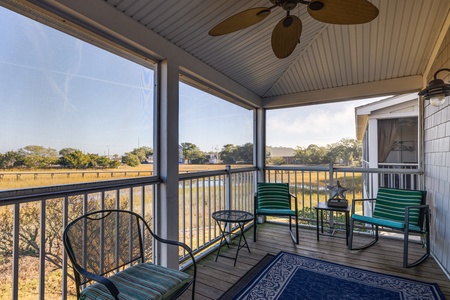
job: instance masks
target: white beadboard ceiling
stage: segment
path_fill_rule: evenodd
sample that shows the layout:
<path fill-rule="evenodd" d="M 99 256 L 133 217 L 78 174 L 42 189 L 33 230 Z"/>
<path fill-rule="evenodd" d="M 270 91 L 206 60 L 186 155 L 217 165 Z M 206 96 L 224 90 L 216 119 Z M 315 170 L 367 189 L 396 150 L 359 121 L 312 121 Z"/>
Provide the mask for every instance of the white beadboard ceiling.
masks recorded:
<path fill-rule="evenodd" d="M 226 86 L 227 94 L 245 98 L 259 99 L 265 107 L 284 107 L 345 100 L 413 91 L 422 88 L 424 74 L 427 70 L 441 32 L 449 22 L 450 0 L 370 0 L 380 11 L 379 16 L 372 22 L 360 25 L 334 25 L 322 23 L 311 18 L 307 12 L 305 5 L 300 4 L 291 12 L 299 17 L 303 24 L 301 39 L 292 55 L 284 59 L 275 58 L 270 43 L 272 31 L 277 22 L 285 16 L 285 11 L 280 8 L 273 9 L 268 17 L 258 24 L 238 32 L 216 37 L 209 36 L 208 32 L 215 24 L 236 13 L 253 7 L 268 7 L 272 5 L 269 0 L 103 0 L 0 0 L 4 3 L 18 2 L 27 5 L 37 5 L 52 13 L 99 32 L 115 31 L 122 36 L 127 35 L 125 20 L 133 20 L 133 26 L 145 27 L 148 38 L 139 31 L 139 38 L 130 36 L 130 40 L 136 41 L 148 39 L 149 43 L 142 42 L 140 46 L 146 48 L 159 59 L 169 59 L 165 49 L 176 48 L 174 53 L 186 54 L 187 59 L 180 59 L 180 66 L 187 64 L 186 68 L 195 73 L 188 65 L 192 57 L 191 65 L 204 65 L 211 75 L 212 86 Z M 210 75 L 206 72 L 198 77 L 209 79 Z M 150 34 L 162 39 L 150 38 Z"/>

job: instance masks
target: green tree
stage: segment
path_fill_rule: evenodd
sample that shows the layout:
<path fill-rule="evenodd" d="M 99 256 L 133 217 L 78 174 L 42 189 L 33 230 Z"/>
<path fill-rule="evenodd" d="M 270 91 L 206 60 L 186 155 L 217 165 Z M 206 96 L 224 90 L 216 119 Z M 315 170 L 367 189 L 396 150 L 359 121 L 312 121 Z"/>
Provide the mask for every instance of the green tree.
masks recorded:
<path fill-rule="evenodd" d="M 4 154 L 0 154 L 0 168 L 5 169 L 10 169 L 16 167 L 20 165 L 21 161 L 20 155 L 16 152 L 12 151 L 9 151 Z"/>
<path fill-rule="evenodd" d="M 285 159 L 282 157 L 274 157 L 269 159 L 269 163 L 273 164 L 274 165 L 282 165 L 286 163 Z"/>
<path fill-rule="evenodd" d="M 153 155 L 153 150 L 152 148 L 147 146 L 142 146 L 144 147 L 136 148 L 132 151 L 130 153 L 138 156 L 141 162 L 144 162 L 149 156 Z"/>
<path fill-rule="evenodd" d="M 342 138 L 339 142 L 335 143 L 330 146 L 330 153 L 332 153 L 331 157 L 333 162 L 336 162 L 342 160 L 344 164 L 349 165 L 354 161 L 361 161 L 362 151 L 362 144 L 358 140 L 347 138 Z"/>
<path fill-rule="evenodd" d="M 219 155 L 221 161 L 226 164 L 232 164 L 236 163 L 235 152 L 237 147 L 232 144 L 227 144 L 225 145 L 224 145 Z"/>
<path fill-rule="evenodd" d="M 234 151 L 236 161 L 240 161 L 246 163 L 253 163 L 253 144 L 251 143 L 247 143 L 241 146 L 237 146 L 235 152 Z"/>
<path fill-rule="evenodd" d="M 41 146 L 34 145 L 30 145 L 23 148 L 19 149 L 19 154 L 23 160 L 23 165 L 28 168 L 47 168 L 53 165 L 58 163 L 58 153 L 55 149 L 49 148 L 45 148 Z"/>
<path fill-rule="evenodd" d="M 71 152 L 67 152 L 64 156 L 60 158 L 60 160 L 64 166 L 68 168 L 83 169 L 88 168 L 90 163 L 90 157 L 79 150 L 74 150 Z"/>
<path fill-rule="evenodd" d="M 307 148 L 298 147 L 295 151 L 295 156 L 297 161 L 302 164 L 320 164 L 329 163 L 327 152 L 328 154 L 328 152 L 326 147 L 320 147 L 314 144 L 310 144 Z"/>
<path fill-rule="evenodd" d="M 188 163 L 197 164 L 202 164 L 206 162 L 207 161 L 206 156 L 195 144 L 186 142 L 187 143 L 181 143 L 182 150 L 184 158 L 188 160 Z"/>
<path fill-rule="evenodd" d="M 125 154 L 122 158 L 122 163 L 126 164 L 127 165 L 132 167 L 136 167 L 140 165 L 141 163 L 140 157 L 135 154 L 131 153 L 125 153 Z"/>

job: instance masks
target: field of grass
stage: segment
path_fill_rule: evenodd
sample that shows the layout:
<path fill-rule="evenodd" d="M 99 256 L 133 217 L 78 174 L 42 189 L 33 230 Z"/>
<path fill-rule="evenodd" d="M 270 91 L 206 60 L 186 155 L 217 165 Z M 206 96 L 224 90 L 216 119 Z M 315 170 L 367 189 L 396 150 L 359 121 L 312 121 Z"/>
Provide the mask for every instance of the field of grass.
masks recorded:
<path fill-rule="evenodd" d="M 137 167 L 121 166 L 116 169 L 89 169 L 84 171 L 69 169 L 54 169 L 50 170 L 46 169 L 40 170 L 0 170 L 0 190 L 6 190 L 48 186 L 87 182 L 129 178 L 141 176 L 149 176 L 153 175 L 153 164 L 143 164 Z M 194 172 L 212 170 L 224 170 L 226 165 L 188 165 L 182 164 L 178 166 L 180 173 Z"/>

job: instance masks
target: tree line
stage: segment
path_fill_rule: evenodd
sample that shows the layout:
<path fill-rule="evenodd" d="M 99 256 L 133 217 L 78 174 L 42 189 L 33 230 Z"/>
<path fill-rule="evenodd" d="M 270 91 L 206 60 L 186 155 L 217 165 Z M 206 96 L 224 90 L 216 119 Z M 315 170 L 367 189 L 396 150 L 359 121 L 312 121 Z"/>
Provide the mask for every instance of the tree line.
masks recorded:
<path fill-rule="evenodd" d="M 339 163 L 347 165 L 351 165 L 354 161 L 360 163 L 362 158 L 362 145 L 360 141 L 348 138 L 343 138 L 338 142 L 330 144 L 326 146 L 319 146 L 312 144 L 305 148 L 299 146 L 295 151 L 295 155 L 296 163 L 301 164 L 316 164 Z"/>
<path fill-rule="evenodd" d="M 130 166 L 135 167 L 147 161 L 153 154 L 153 148 L 145 146 L 136 148 L 120 157 L 116 155 L 111 157 L 95 154 L 85 153 L 78 149 L 70 148 L 65 148 L 59 151 L 55 149 L 34 145 L 30 145 L 15 151 L 9 151 L 4 154 L 0 153 L 0 169 L 24 168 L 29 169 L 45 169 L 58 167 L 72 169 L 107 168 L 116 168 L 123 163 Z M 324 146 L 319 146 L 312 144 L 307 147 L 297 147 L 294 151 L 294 158 L 289 163 L 301 164 L 305 165 L 314 164 L 340 163 L 348 165 L 355 161 L 360 162 L 362 153 L 362 146 L 360 142 L 354 139 L 344 138 L 338 142 Z M 253 163 L 253 143 L 248 143 L 241 145 L 225 144 L 218 153 L 209 153 L 201 151 L 194 143 L 185 142 L 180 145 L 184 162 L 190 164 L 209 164 L 211 156 L 215 157 L 215 163 L 219 162 L 224 164 Z M 266 163 L 277 165 L 287 164 L 285 157 L 273 157 L 270 152 L 266 150 Z"/>
<path fill-rule="evenodd" d="M 143 147 L 137 148 L 121 157 L 115 155 L 111 157 L 95 154 L 85 153 L 78 149 L 72 148 L 65 148 L 58 151 L 52 148 L 46 148 L 42 146 L 30 145 L 15 151 L 9 151 L 4 154 L 0 153 L 0 169 L 7 169 L 21 168 L 30 169 L 44 169 L 60 167 L 62 168 L 77 169 L 104 168 L 116 168 L 123 163 L 133 166 L 137 166 L 149 156 L 153 154 L 153 149 L 149 147 Z"/>
<path fill-rule="evenodd" d="M 311 144 L 307 147 L 297 147 L 294 151 L 293 163 L 307 165 L 318 164 L 339 163 L 349 165 L 356 161 L 360 163 L 362 155 L 362 144 L 358 140 L 347 138 L 343 138 L 338 142 L 322 146 Z M 221 163 L 228 164 L 245 163 L 252 164 L 253 160 L 253 143 L 247 143 L 243 145 L 238 145 L 228 144 L 224 145 L 218 154 L 218 158 Z M 182 151 L 184 158 L 187 163 L 198 164 L 202 164 L 209 163 L 208 153 L 202 152 L 194 143 L 181 143 Z M 282 157 L 275 157 L 266 149 L 266 164 L 282 165 L 287 163 L 286 158 Z"/>

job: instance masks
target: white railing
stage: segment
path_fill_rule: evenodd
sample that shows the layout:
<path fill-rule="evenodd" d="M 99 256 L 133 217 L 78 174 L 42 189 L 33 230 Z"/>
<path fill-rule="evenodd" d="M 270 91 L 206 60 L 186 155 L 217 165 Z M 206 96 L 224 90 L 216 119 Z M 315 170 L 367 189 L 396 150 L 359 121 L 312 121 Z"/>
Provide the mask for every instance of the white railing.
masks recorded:
<path fill-rule="evenodd" d="M 210 215 L 215 211 L 227 209 L 233 209 L 249 211 L 253 211 L 253 205 L 256 168 L 246 168 L 230 169 L 228 166 L 225 170 L 180 174 L 179 179 L 180 185 L 179 199 L 180 211 L 179 221 L 180 233 L 180 240 L 190 246 L 196 255 L 207 254 L 213 249 L 208 249 L 220 239 L 219 229 Z"/>
<path fill-rule="evenodd" d="M 421 177 L 422 173 L 420 169 L 407 167 L 405 168 L 352 168 L 334 167 L 330 165 L 326 166 L 303 167 L 299 166 L 267 166 L 265 172 L 267 182 L 284 182 L 290 185 L 291 193 L 296 194 L 297 198 L 300 216 L 301 221 L 306 225 L 315 224 L 316 220 L 315 211 L 314 207 L 320 202 L 325 202 L 329 200 L 329 191 L 327 187 L 331 185 L 335 185 L 338 180 L 341 185 L 347 189 L 346 197 L 351 205 L 351 199 L 358 199 L 375 198 L 378 187 L 388 187 L 406 189 L 423 189 Z M 355 210 L 365 213 L 364 207 L 360 207 Z"/>
<path fill-rule="evenodd" d="M 4 291 L 0 297 L 2 299 L 75 299 L 75 287 L 72 278 L 72 270 L 68 270 L 68 260 L 63 250 L 62 237 L 63 228 L 73 219 L 90 211 L 111 208 L 132 210 L 142 215 L 150 222 L 153 214 L 154 192 L 155 185 L 159 183 L 160 179 L 149 177 L 116 180 L 16 190 L 0 192 L 0 219 L 1 235 L 0 244 L 1 290 Z"/>
<path fill-rule="evenodd" d="M 71 219 L 90 211 L 106 208 L 118 208 L 132 210 L 141 214 L 150 222 L 153 215 L 155 188 L 161 181 L 155 177 L 139 177 L 139 178 L 115 180 L 0 192 L 0 222 L 1 232 L 0 247 L 1 289 L 9 292 L 1 296 L 8 299 L 22 299 L 31 296 L 36 299 L 67 299 L 74 298 L 74 283 L 68 270 L 67 259 L 63 252 L 61 240 L 62 231 Z M 188 244 L 199 258 L 214 250 L 219 239 L 219 229 L 211 217 L 212 212 L 223 209 L 235 209 L 253 212 L 253 206 L 256 182 L 256 168 L 243 168 L 231 169 L 229 167 L 224 170 L 179 174 L 179 223 L 180 233 L 179 240 Z M 316 219 L 314 207 L 318 202 L 327 201 L 329 193 L 327 186 L 335 184 L 337 180 L 348 189 L 347 199 L 374 197 L 375 186 L 385 186 L 384 176 L 409 176 L 407 185 L 411 188 L 420 189 L 420 169 L 395 169 L 335 168 L 331 166 L 308 167 L 286 166 L 268 166 L 265 171 L 267 182 L 286 182 L 290 184 L 291 192 L 297 194 L 301 220 L 304 226 L 315 224 Z M 28 280 L 30 276 L 35 276 L 31 285 Z M 184 258 L 184 253 L 180 253 L 180 263 Z M 26 291 L 31 288 L 34 292 Z M 407 186 L 394 186 L 402 188 Z"/>

